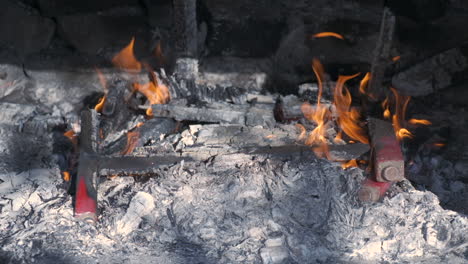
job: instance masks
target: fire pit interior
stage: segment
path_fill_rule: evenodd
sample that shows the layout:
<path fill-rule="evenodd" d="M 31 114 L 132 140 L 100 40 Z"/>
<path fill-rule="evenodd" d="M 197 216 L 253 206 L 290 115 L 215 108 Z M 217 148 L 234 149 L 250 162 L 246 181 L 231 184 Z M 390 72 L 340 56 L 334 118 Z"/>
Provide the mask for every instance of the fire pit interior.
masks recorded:
<path fill-rule="evenodd" d="M 3 0 L 0 17 L 0 263 L 466 263 L 468 259 L 468 121 L 467 117 L 468 85 L 468 2 L 460 0 L 374 0 L 296 0 L 227 1 L 223 0 L 111 0 L 92 1 L 50 0 Z"/>

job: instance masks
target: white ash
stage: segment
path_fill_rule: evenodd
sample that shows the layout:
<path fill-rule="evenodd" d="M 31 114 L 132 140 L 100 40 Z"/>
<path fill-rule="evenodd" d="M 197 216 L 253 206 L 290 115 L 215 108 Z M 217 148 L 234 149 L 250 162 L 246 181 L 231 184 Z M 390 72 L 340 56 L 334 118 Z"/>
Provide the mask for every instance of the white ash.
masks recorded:
<path fill-rule="evenodd" d="M 442 209 L 435 195 L 429 192 L 414 191 L 398 194 L 375 205 L 358 205 L 354 195 L 364 174 L 358 169 L 343 171 L 335 164 L 313 158 L 301 160 L 279 161 L 263 156 L 252 157 L 243 153 L 240 158 L 236 155 L 213 160 L 209 163 L 180 163 L 159 172 L 159 176 L 147 179 L 120 177 L 102 181 L 99 187 L 99 221 L 96 226 L 76 221 L 73 217 L 71 200 L 57 170 L 37 170 L 19 175 L 15 184 L 1 189 L 2 203 L 0 218 L 2 248 L 1 255 L 5 263 L 78 263 L 322 263 L 338 262 L 359 263 L 363 261 L 397 263 L 406 262 L 417 263 L 434 261 L 440 263 L 462 263 L 466 257 L 468 224 L 467 218 L 455 212 Z M 12 174 L 3 174 L 1 186 L 10 181 Z M 228 164 L 226 160 L 238 160 L 237 164 Z"/>

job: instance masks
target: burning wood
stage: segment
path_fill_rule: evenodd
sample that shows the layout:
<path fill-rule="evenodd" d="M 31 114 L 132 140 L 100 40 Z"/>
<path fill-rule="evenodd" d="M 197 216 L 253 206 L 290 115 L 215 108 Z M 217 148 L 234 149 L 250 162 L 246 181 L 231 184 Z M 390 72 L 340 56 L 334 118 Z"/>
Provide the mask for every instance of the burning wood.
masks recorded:
<path fill-rule="evenodd" d="M 463 47 L 448 50 L 423 61 L 395 75 L 392 79 L 392 85 L 401 92 L 408 95 L 417 96 L 423 96 L 451 86 L 457 84 L 458 76 L 468 71 L 468 55 Z"/>
<path fill-rule="evenodd" d="M 223 104 L 217 108 L 195 107 L 182 106 L 167 104 L 169 105 L 153 105 L 152 108 L 153 114 L 158 117 L 173 118 L 178 121 L 194 121 L 214 123 L 233 124 L 240 124 L 250 126 L 263 125 L 268 126 L 272 126 L 276 123 L 273 114 L 273 108 L 265 109 L 253 106 L 252 107 L 244 106 L 238 106 Z"/>

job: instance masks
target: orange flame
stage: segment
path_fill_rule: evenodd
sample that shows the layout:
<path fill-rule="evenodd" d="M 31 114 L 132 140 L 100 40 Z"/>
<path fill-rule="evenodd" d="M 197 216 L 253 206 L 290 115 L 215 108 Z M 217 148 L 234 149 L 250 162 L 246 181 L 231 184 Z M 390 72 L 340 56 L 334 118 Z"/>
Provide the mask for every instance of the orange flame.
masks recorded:
<path fill-rule="evenodd" d="M 305 142 L 306 145 L 312 145 L 316 146 L 313 149 L 315 153 L 318 157 L 328 156 L 328 144 L 327 140 L 325 136 L 328 128 L 327 122 L 330 117 L 330 112 L 327 106 L 322 105 L 320 101 L 322 96 L 323 90 L 324 69 L 321 63 L 317 59 L 313 59 L 312 66 L 314 72 L 317 78 L 318 86 L 319 89 L 318 94 L 317 103 L 315 108 L 307 102 L 302 104 L 301 109 L 302 113 L 304 114 L 305 118 L 313 122 L 317 125 L 315 129 L 310 132 Z"/>
<path fill-rule="evenodd" d="M 357 109 L 351 107 L 352 100 L 351 95 L 348 89 L 344 86 L 345 82 L 358 76 L 360 73 L 350 76 L 339 76 L 335 89 L 334 94 L 334 104 L 336 108 L 338 116 L 337 122 L 340 127 L 347 135 L 353 139 L 361 142 L 367 144 L 369 143 L 365 130 L 359 125 L 361 116 Z"/>
<path fill-rule="evenodd" d="M 366 94 L 366 89 L 371 76 L 370 73 L 371 72 L 367 72 L 362 80 L 361 79 L 359 91 L 361 94 Z"/>
<path fill-rule="evenodd" d="M 318 89 L 319 87 L 318 94 L 317 105 L 318 107 L 321 103 L 321 99 L 323 91 L 323 86 L 324 74 L 325 72 L 323 66 L 318 59 L 314 58 L 312 62 L 312 66 L 314 73 L 316 76 L 318 84 Z"/>
<path fill-rule="evenodd" d="M 389 107 L 390 107 L 389 105 L 389 101 L 388 96 L 382 103 L 381 105 L 384 110 L 384 111 L 383 115 L 385 119 L 390 119 L 391 117 L 391 113 Z"/>
<path fill-rule="evenodd" d="M 376 100 L 376 97 L 371 91 L 367 91 L 368 87 L 368 84 L 372 77 L 371 73 L 369 72 L 367 72 L 361 81 L 360 84 L 359 90 L 360 94 L 365 95 L 374 100 Z"/>
<path fill-rule="evenodd" d="M 147 98 L 151 105 L 156 104 L 163 104 L 167 103 L 170 99 L 170 95 L 169 90 L 167 86 L 158 82 L 157 79 L 156 79 L 144 84 L 134 83 L 133 85 L 135 90 L 139 92 L 145 96 Z M 151 107 L 147 109 L 146 113 L 149 117 L 153 115 Z"/>
<path fill-rule="evenodd" d="M 112 59 L 112 63 L 117 67 L 123 70 L 130 72 L 137 72 L 141 71 L 142 66 L 140 62 L 135 58 L 133 48 L 134 48 L 134 44 L 135 38 L 132 38 L 131 42 L 123 49 Z"/>
<path fill-rule="evenodd" d="M 411 119 L 408 121 L 410 124 L 417 125 L 431 125 L 432 123 L 430 121 L 422 119 Z"/>
<path fill-rule="evenodd" d="M 94 108 L 94 110 L 98 111 L 96 112 L 101 112 L 103 108 L 104 104 L 106 100 L 106 96 L 102 96 L 104 97 L 101 97 L 99 101 Z"/>
<path fill-rule="evenodd" d="M 336 144 L 340 144 L 344 142 L 342 138 L 342 131 L 339 131 L 336 136 L 333 140 L 334 143 Z"/>
<path fill-rule="evenodd" d="M 97 112 L 101 112 L 105 103 L 106 99 L 107 89 L 107 82 L 103 74 L 100 69 L 96 68 L 95 68 L 98 78 L 102 88 L 103 88 L 105 94 L 104 96 L 100 98 L 98 102 L 94 108 Z"/>
<path fill-rule="evenodd" d="M 400 60 L 401 56 L 396 56 L 392 58 L 392 61 L 395 62 L 399 60 Z"/>
<path fill-rule="evenodd" d="M 405 119 L 406 111 L 407 107 L 410 100 L 410 96 L 405 96 L 398 94 L 397 90 L 393 88 L 390 88 L 395 98 L 395 113 L 392 118 L 392 121 L 396 136 L 398 140 L 402 140 L 404 138 L 411 138 L 413 137 L 412 133 L 403 127 L 404 122 L 405 124 L 406 117 Z"/>
<path fill-rule="evenodd" d="M 317 103 L 315 107 L 306 102 L 301 105 L 301 110 L 305 118 L 315 123 L 316 127 L 308 135 L 305 141 L 305 145 L 314 145 L 313 150 L 318 157 L 329 157 L 328 142 L 326 137 L 329 126 L 332 119 L 331 112 L 328 106 L 320 104 L 323 91 L 324 70 L 321 63 L 315 58 L 312 63 L 313 70 L 317 78 L 318 86 L 318 96 Z M 359 75 L 359 73 L 352 76 L 339 76 L 334 92 L 334 103 L 338 117 L 337 122 L 343 132 L 344 132 L 353 139 L 357 140 L 364 143 L 369 143 L 364 129 L 360 125 L 360 114 L 355 108 L 351 108 L 352 99 L 349 90 L 344 86 L 347 81 Z M 333 141 L 341 141 L 341 130 Z M 305 137 L 305 129 L 300 128 L 302 131 L 299 137 L 301 139 Z"/>
<path fill-rule="evenodd" d="M 337 33 L 331 32 L 322 32 L 320 33 L 314 34 L 313 37 L 315 38 L 332 37 L 339 39 L 344 40 L 344 37 L 341 35 Z"/>
<path fill-rule="evenodd" d="M 439 147 L 443 147 L 447 145 L 444 143 L 434 143 L 433 146 L 441 148 Z"/>
<path fill-rule="evenodd" d="M 354 159 L 352 160 L 351 160 L 347 162 L 342 163 L 341 165 L 342 169 L 347 169 L 353 167 L 358 167 L 358 164 L 356 160 Z"/>

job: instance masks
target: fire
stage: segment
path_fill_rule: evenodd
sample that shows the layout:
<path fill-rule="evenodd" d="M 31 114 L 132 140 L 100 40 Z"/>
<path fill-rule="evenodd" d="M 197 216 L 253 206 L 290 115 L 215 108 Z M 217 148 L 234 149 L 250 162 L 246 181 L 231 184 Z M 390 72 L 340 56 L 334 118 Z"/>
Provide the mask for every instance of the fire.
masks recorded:
<path fill-rule="evenodd" d="M 408 121 L 410 124 L 417 125 L 431 125 L 432 123 L 430 121 L 422 119 L 411 119 Z"/>
<path fill-rule="evenodd" d="M 327 143 L 327 141 L 325 137 L 326 131 L 328 127 L 326 123 L 329 117 L 330 113 L 327 107 L 317 104 L 316 109 L 308 103 L 303 103 L 301 109 L 307 119 L 317 124 L 316 128 L 310 132 L 306 140 L 306 144 L 309 145 Z"/>
<path fill-rule="evenodd" d="M 434 143 L 433 146 L 441 148 L 439 147 L 443 147 L 447 145 L 444 143 Z"/>
<path fill-rule="evenodd" d="M 399 60 L 400 60 L 401 56 L 396 56 L 392 58 L 392 61 L 395 62 Z"/>
<path fill-rule="evenodd" d="M 365 130 L 359 125 L 361 116 L 358 110 L 354 108 L 351 108 L 352 99 L 349 90 L 344 86 L 345 82 L 358 76 L 360 74 L 356 74 L 351 76 L 339 76 L 335 89 L 334 94 L 334 104 L 336 108 L 338 116 L 337 122 L 340 127 L 347 135 L 353 139 L 361 142 L 367 144 L 369 143 Z"/>
<path fill-rule="evenodd" d="M 140 134 L 138 131 L 129 131 L 127 134 L 127 143 L 125 148 L 121 151 L 121 155 L 127 155 L 133 152 L 133 151 L 137 145 Z"/>
<path fill-rule="evenodd" d="M 151 81 L 143 84 L 136 82 L 133 83 L 133 90 L 138 92 L 144 95 L 147 99 L 151 105 L 156 104 L 163 104 L 167 103 L 170 99 L 170 93 L 168 87 L 158 80 L 158 78 L 149 65 L 144 64 L 145 67 L 151 75 Z M 117 67 L 128 72 L 137 73 L 141 71 L 143 64 L 138 61 L 135 57 L 133 48 L 135 39 L 132 38 L 131 42 L 112 59 L 113 64 Z M 156 56 L 159 58 L 163 58 L 160 43 L 159 41 L 155 49 Z M 151 107 L 146 110 L 147 117 L 153 115 Z"/>
<path fill-rule="evenodd" d="M 344 142 L 342 138 L 342 131 L 339 131 L 333 141 L 335 144 L 340 144 Z"/>
<path fill-rule="evenodd" d="M 132 38 L 131 42 L 123 49 L 112 59 L 112 63 L 117 67 L 123 70 L 131 72 L 140 72 L 142 68 L 142 66 L 140 62 L 135 58 L 134 53 L 134 44 L 135 40 L 136 39 Z"/>
<path fill-rule="evenodd" d="M 69 180 L 70 182 L 71 177 L 70 173 L 68 171 L 64 171 L 62 172 L 63 178 L 63 180 L 68 182 Z"/>
<path fill-rule="evenodd" d="M 315 38 L 332 37 L 339 39 L 344 40 L 344 37 L 341 35 L 337 33 L 333 32 L 322 32 L 320 33 L 314 34 L 313 37 Z"/>
<path fill-rule="evenodd" d="M 353 159 L 354 160 L 351 160 L 347 162 L 341 164 L 342 169 L 347 169 L 353 167 L 358 167 L 358 165 L 357 160 Z"/>
<path fill-rule="evenodd" d="M 326 136 L 332 120 L 332 115 L 328 106 L 321 104 L 321 98 L 323 94 L 323 90 L 324 70 L 322 65 L 318 60 L 314 59 L 312 65 L 313 70 L 317 78 L 318 86 L 318 95 L 317 104 L 313 106 L 306 102 L 301 107 L 302 112 L 306 118 L 316 124 L 316 128 L 309 133 L 305 140 L 306 145 L 314 146 L 314 151 L 318 157 L 328 156 L 328 141 Z M 345 83 L 349 80 L 358 76 L 360 74 L 356 74 L 351 76 L 339 76 L 334 92 L 334 103 L 338 117 L 337 122 L 342 131 L 353 139 L 364 143 L 368 143 L 368 139 L 364 129 L 359 125 L 361 116 L 357 109 L 351 107 L 352 99 L 349 90 L 345 87 Z M 342 141 L 341 130 L 333 141 Z M 299 137 L 301 139 L 305 137 L 305 129 L 300 128 L 302 131 Z"/>
<path fill-rule="evenodd" d="M 381 105 L 384 110 L 384 111 L 383 115 L 385 119 L 390 119 L 391 117 L 391 113 L 389 107 L 390 107 L 389 102 L 388 96 L 382 103 Z"/>
<path fill-rule="evenodd" d="M 395 113 L 392 118 L 392 121 L 396 136 L 398 140 L 401 140 L 405 138 L 411 138 L 413 137 L 412 133 L 405 128 L 404 129 L 406 111 L 408 104 L 410 100 L 410 96 L 404 96 L 399 94 L 396 89 L 392 88 L 390 88 L 394 96 L 395 100 Z"/>
<path fill-rule="evenodd" d="M 74 131 L 75 130 L 71 129 L 67 131 L 63 134 L 66 137 L 72 142 L 73 146 L 77 146 L 78 142 L 78 137 Z"/>
<path fill-rule="evenodd" d="M 301 109 L 302 112 L 307 119 L 313 122 L 317 125 L 315 129 L 310 132 L 306 139 L 305 144 L 308 145 L 314 145 L 314 151 L 317 156 L 321 157 L 324 155 L 328 155 L 328 144 L 327 140 L 325 136 L 328 128 L 328 119 L 330 119 L 331 114 L 327 106 L 322 105 L 320 101 L 322 96 L 323 88 L 323 80 L 324 72 L 323 67 L 320 62 L 316 59 L 314 59 L 312 65 L 313 70 L 317 78 L 318 86 L 319 89 L 318 94 L 317 103 L 315 109 L 311 104 L 307 103 L 302 104 Z"/>
<path fill-rule="evenodd" d="M 366 90 L 367 86 L 371 76 L 370 73 L 371 72 L 367 72 L 362 80 L 361 79 L 359 91 L 361 94 L 365 94 L 367 93 Z"/>
<path fill-rule="evenodd" d="M 106 100 L 106 96 L 108 91 L 107 88 L 107 82 L 104 76 L 101 71 L 97 68 L 95 68 L 98 78 L 102 88 L 103 88 L 105 94 L 104 96 L 100 98 L 98 102 L 94 108 L 97 112 L 101 112 Z"/>
<path fill-rule="evenodd" d="M 106 96 L 104 96 L 100 98 L 99 101 L 94 108 L 94 110 L 98 111 L 96 112 L 101 112 L 104 106 L 104 104 L 106 100 Z"/>
<path fill-rule="evenodd" d="M 299 135 L 298 140 L 303 140 L 305 138 L 306 134 L 306 129 L 303 125 L 299 124 L 294 125 L 300 130 L 300 134 Z"/>
<path fill-rule="evenodd" d="M 149 82 L 144 84 L 134 83 L 133 85 L 135 90 L 139 92 L 145 96 L 147 98 L 151 105 L 156 104 L 166 104 L 170 99 L 170 95 L 169 90 L 167 86 L 158 82 L 156 77 L 155 79 Z M 150 106 L 146 112 L 147 116 L 152 116 L 152 110 Z"/>

